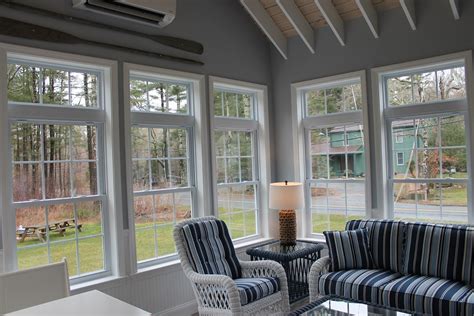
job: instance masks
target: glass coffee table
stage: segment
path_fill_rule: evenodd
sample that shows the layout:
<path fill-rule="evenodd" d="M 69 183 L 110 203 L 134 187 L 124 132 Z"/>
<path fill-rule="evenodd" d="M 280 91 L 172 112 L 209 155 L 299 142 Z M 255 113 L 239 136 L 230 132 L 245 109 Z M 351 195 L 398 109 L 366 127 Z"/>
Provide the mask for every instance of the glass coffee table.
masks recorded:
<path fill-rule="evenodd" d="M 333 295 L 325 296 L 294 311 L 289 314 L 291 316 L 327 316 L 331 315 L 344 316 L 348 315 L 359 316 L 377 316 L 381 315 L 388 316 L 399 316 L 418 315 L 414 313 L 404 311 L 400 311 L 387 307 L 340 297 Z"/>

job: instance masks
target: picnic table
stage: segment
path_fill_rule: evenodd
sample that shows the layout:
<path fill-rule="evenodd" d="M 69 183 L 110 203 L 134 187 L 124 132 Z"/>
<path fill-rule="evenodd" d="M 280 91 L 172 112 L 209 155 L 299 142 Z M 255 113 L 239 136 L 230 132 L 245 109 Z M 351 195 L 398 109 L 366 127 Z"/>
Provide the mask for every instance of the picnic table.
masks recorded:
<path fill-rule="evenodd" d="M 22 243 L 28 237 L 35 237 L 44 243 L 46 240 L 46 235 L 47 231 L 52 232 L 57 232 L 60 236 L 64 236 L 67 229 L 72 229 L 77 228 L 81 233 L 82 229 L 82 224 L 76 224 L 75 218 L 52 222 L 49 222 L 48 225 L 35 225 L 22 227 L 21 229 L 17 229 L 16 233 L 17 235 L 17 240 Z"/>

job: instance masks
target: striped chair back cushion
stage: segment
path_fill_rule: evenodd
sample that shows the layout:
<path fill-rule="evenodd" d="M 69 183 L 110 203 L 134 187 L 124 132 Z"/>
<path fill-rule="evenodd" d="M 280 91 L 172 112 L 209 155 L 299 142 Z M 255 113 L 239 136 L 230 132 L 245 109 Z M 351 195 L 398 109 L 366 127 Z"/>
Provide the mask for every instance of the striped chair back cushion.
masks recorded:
<path fill-rule="evenodd" d="M 404 222 L 391 220 L 377 220 L 371 219 L 369 220 L 352 220 L 346 223 L 346 230 L 352 230 L 360 228 L 367 228 L 369 237 L 369 248 L 372 254 L 375 266 L 378 269 L 390 270 L 394 272 L 401 272 L 403 260 L 402 256 L 403 252 L 406 227 L 406 223 Z"/>
<path fill-rule="evenodd" d="M 372 257 L 368 245 L 368 236 L 367 229 L 363 228 L 362 229 L 343 231 L 325 231 L 324 233 L 329 251 L 329 255 L 331 259 L 332 271 L 355 269 L 370 269 L 374 267 Z"/>
<path fill-rule="evenodd" d="M 432 224 L 422 223 L 407 223 L 407 240 L 405 252 L 404 267 L 403 273 L 437 277 L 445 279 L 464 282 L 474 286 L 474 228 L 463 226 Z"/>
<path fill-rule="evenodd" d="M 183 227 L 183 233 L 187 254 L 194 271 L 203 274 L 217 274 L 226 275 L 234 279 L 241 277 L 241 267 L 233 246 L 232 240 L 229 234 L 226 224 L 220 220 L 210 220 L 206 221 L 188 224 Z"/>

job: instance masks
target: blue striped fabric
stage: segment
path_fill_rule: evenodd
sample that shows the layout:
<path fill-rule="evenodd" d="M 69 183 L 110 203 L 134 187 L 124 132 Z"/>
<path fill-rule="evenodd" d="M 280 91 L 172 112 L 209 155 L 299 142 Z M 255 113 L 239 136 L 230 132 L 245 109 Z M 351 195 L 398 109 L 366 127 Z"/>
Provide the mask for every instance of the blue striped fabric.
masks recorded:
<path fill-rule="evenodd" d="M 203 274 L 219 274 L 226 275 L 234 279 L 241 277 L 241 266 L 235 252 L 232 241 L 227 228 L 224 222 L 220 220 L 211 220 L 202 222 L 193 223 L 183 226 L 183 232 L 188 256 L 194 271 Z"/>
<path fill-rule="evenodd" d="M 380 300 L 381 292 L 380 288 L 392 281 L 402 276 L 401 274 L 382 270 L 369 270 L 362 269 L 358 270 L 348 270 L 328 273 L 320 276 L 319 287 L 319 292 L 324 295 L 337 295 L 343 297 L 379 304 Z"/>
<path fill-rule="evenodd" d="M 382 304 L 401 309 L 409 310 L 417 313 L 433 315 L 463 315 L 466 310 L 466 301 L 470 293 L 472 293 L 472 288 L 460 282 L 431 277 L 421 276 L 405 276 L 386 285 L 382 291 Z"/>
<path fill-rule="evenodd" d="M 279 278 L 265 277 L 259 278 L 244 278 L 236 279 L 235 282 L 239 291 L 240 299 L 242 305 L 246 305 L 250 303 L 273 294 L 280 290 Z"/>
<path fill-rule="evenodd" d="M 406 223 L 400 221 L 386 220 L 356 220 L 348 221 L 346 225 L 346 230 L 352 230 L 360 228 L 367 228 L 368 232 L 369 245 L 376 268 L 381 269 L 390 270 L 394 272 L 402 272 L 402 267 L 403 249 L 406 227 Z"/>
<path fill-rule="evenodd" d="M 466 311 L 465 315 L 474 315 L 474 290 L 472 290 L 469 295 L 467 299 L 466 300 Z"/>
<path fill-rule="evenodd" d="M 407 240 L 405 254 L 403 274 L 407 275 L 414 274 L 418 275 L 438 277 L 450 280 L 461 281 L 474 286 L 474 230 L 465 226 L 441 225 L 421 223 L 407 223 Z"/>
<path fill-rule="evenodd" d="M 326 238 L 329 251 L 329 255 L 331 259 L 332 271 L 346 270 L 351 269 L 368 269 L 373 268 L 373 262 L 371 254 L 368 247 L 367 231 L 364 227 L 363 229 L 352 230 L 337 232 L 339 231 L 327 231 L 323 232 Z"/>

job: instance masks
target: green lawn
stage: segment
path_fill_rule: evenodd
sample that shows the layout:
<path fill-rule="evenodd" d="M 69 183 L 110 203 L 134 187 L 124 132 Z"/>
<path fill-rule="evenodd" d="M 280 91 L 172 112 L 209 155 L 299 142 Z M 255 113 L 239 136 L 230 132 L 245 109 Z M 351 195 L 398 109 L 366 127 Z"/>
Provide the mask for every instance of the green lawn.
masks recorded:
<path fill-rule="evenodd" d="M 364 216 L 350 216 L 331 214 L 324 214 L 312 213 L 312 225 L 313 233 L 322 233 L 329 230 L 344 230 L 347 221 L 355 219 L 359 219 Z"/>
<path fill-rule="evenodd" d="M 64 257 L 68 259 L 69 272 L 71 276 L 95 271 L 103 269 L 103 256 L 102 237 L 96 237 L 79 240 L 78 247 L 76 247 L 75 234 L 74 229 L 69 229 L 63 237 L 53 231 L 50 235 L 51 248 L 50 246 L 51 263 L 59 261 Z M 154 258 L 157 256 L 163 256 L 172 254 L 176 251 L 173 238 L 173 224 L 167 224 L 156 226 L 156 229 L 148 223 L 140 223 L 136 225 L 136 238 L 137 260 L 141 261 Z M 36 238 L 27 238 L 23 243 L 17 242 L 18 252 L 18 265 L 20 269 L 23 269 L 48 263 L 48 251 L 47 244 L 40 241 Z M 233 239 L 256 234 L 255 216 L 253 212 L 231 214 L 220 210 L 219 217 L 226 221 Z M 82 232 L 79 232 L 79 238 L 101 234 L 101 225 L 95 224 L 83 224 Z M 80 267 L 81 271 L 77 271 L 77 252 L 79 252 Z M 155 242 L 155 233 L 156 235 L 156 245 Z"/>

